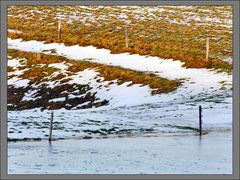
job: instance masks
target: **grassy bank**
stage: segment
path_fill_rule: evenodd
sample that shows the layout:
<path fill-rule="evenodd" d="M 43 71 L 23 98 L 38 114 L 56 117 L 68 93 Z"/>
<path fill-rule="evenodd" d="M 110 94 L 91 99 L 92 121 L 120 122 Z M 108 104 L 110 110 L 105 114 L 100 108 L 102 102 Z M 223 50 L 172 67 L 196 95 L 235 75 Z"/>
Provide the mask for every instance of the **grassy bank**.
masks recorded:
<path fill-rule="evenodd" d="M 136 54 L 156 56 L 168 59 L 180 60 L 185 63 L 184 66 L 191 68 L 212 68 L 228 72 L 232 71 L 232 65 L 221 60 L 225 58 L 232 57 L 232 29 L 225 22 L 231 19 L 231 7 L 203 6 L 196 6 L 191 9 L 183 9 L 172 6 L 162 7 L 161 11 L 151 11 L 151 13 L 144 7 L 141 12 L 137 13 L 132 7 L 122 8 L 115 6 L 102 8 L 94 7 L 84 8 L 76 6 L 61 6 L 57 7 L 53 6 L 23 6 L 19 7 L 15 6 L 9 9 L 8 28 L 21 31 L 23 33 L 9 32 L 8 36 L 12 38 L 22 38 L 25 40 L 33 40 L 45 41 L 46 43 L 59 42 L 69 45 L 77 45 L 85 46 L 92 45 L 96 47 L 110 49 L 112 53 L 118 53 L 127 52 Z M 210 37 L 210 52 L 208 61 L 205 60 L 206 37 Z M 58 20 L 60 16 L 62 19 L 62 36 L 60 40 L 57 38 Z M 128 28 L 128 38 L 129 40 L 128 47 L 125 47 L 125 29 Z M 127 20 L 131 22 L 126 26 Z M 127 18 L 121 18 L 124 14 Z M 142 18 L 136 18 L 137 15 Z"/>
<path fill-rule="evenodd" d="M 9 62 L 13 59 L 20 59 L 19 62 L 21 64 L 16 67 L 8 66 L 8 81 L 12 78 L 25 79 L 29 81 L 27 86 L 23 87 L 16 87 L 13 85 L 8 85 L 8 104 L 12 104 L 8 106 L 8 110 L 20 110 L 40 107 L 44 109 L 58 109 L 62 108 L 71 109 L 85 103 L 91 102 L 77 108 L 87 108 L 103 106 L 108 104 L 108 100 L 104 100 L 100 101 L 96 96 L 96 92 L 90 93 L 91 88 L 88 84 L 72 83 L 68 83 L 79 72 L 89 69 L 95 69 L 98 73 L 98 77 L 103 79 L 96 79 L 97 82 L 109 81 L 107 87 L 114 83 L 115 79 L 118 85 L 122 84 L 126 82 L 132 82 L 127 86 L 130 86 L 134 84 L 147 85 L 152 89 L 151 91 L 152 95 L 174 91 L 177 87 L 181 85 L 181 82 L 176 80 L 170 80 L 156 76 L 156 75 L 132 70 L 119 67 L 110 66 L 84 61 L 79 61 L 71 60 L 61 56 L 43 54 L 26 52 L 17 50 L 9 49 L 8 52 L 9 58 Z M 64 63 L 67 67 L 63 74 L 57 67 L 50 66 L 57 63 Z M 36 91 L 33 100 L 23 100 L 25 94 L 32 91 Z M 64 100 L 60 102 L 53 102 L 50 100 L 55 98 L 63 98 Z M 55 86 L 50 87 L 46 84 L 49 82 L 54 82 Z M 75 95 L 75 98 L 68 98 L 69 94 Z M 19 74 L 13 74 L 19 71 L 23 72 Z M 98 88 L 100 88 L 101 84 Z"/>

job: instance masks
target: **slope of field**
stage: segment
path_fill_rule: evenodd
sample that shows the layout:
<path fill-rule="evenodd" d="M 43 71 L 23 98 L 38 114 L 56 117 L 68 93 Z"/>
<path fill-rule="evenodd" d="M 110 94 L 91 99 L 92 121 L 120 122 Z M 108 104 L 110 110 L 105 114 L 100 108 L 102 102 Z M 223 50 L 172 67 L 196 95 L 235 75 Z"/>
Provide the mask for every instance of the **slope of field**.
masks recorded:
<path fill-rule="evenodd" d="M 23 52 L 9 49 L 8 54 L 8 110 L 20 110 L 36 108 L 47 109 L 51 110 L 63 108 L 70 110 L 71 109 L 79 109 L 97 107 L 107 104 L 115 98 L 115 102 L 121 101 L 120 96 L 116 101 L 117 94 L 122 93 L 131 89 L 130 92 L 137 92 L 131 94 L 133 101 L 138 101 L 138 94 L 148 94 L 148 96 L 160 93 L 167 93 L 176 89 L 180 84 L 178 81 L 170 80 L 148 73 L 145 74 L 141 72 L 112 66 L 108 66 L 91 62 L 70 60 L 60 56 L 49 55 Z"/>
<path fill-rule="evenodd" d="M 218 72 L 214 70 L 188 68 L 182 67 L 182 62 L 153 57 L 137 55 L 123 54 L 111 54 L 107 49 L 97 49 L 93 47 L 69 46 L 59 43 L 44 44 L 43 42 L 33 41 L 22 41 L 18 39 L 13 40 L 9 38 L 8 41 L 9 48 L 30 52 L 65 56 L 81 63 L 96 63 L 100 64 L 120 67 L 154 74 L 157 77 L 161 77 L 173 80 L 181 80 L 182 84 L 178 89 L 168 93 L 162 93 L 152 96 L 149 87 L 131 86 L 124 84 L 120 86 L 109 86 L 110 91 L 105 91 L 108 89 L 97 87 L 98 83 L 94 80 L 92 85 L 97 88 L 97 95 L 104 91 L 103 95 L 101 100 L 106 100 L 111 102 L 102 107 L 73 111 L 68 111 L 64 109 L 55 111 L 56 123 L 56 127 L 54 133 L 54 138 L 67 138 L 71 137 L 82 138 L 134 135 L 161 133 L 196 133 L 198 126 L 198 105 L 202 105 L 203 109 L 204 129 L 208 131 L 223 131 L 231 129 L 232 117 L 232 75 L 224 72 Z M 48 131 L 48 119 L 50 115 L 48 111 L 41 112 L 37 109 L 32 110 L 9 112 L 9 127 L 11 131 L 8 138 L 39 138 L 43 139 L 47 137 Z M 63 68 L 63 62 L 58 62 L 58 68 Z M 88 76 L 88 72 L 77 75 Z M 167 79 L 166 82 L 172 82 Z"/>

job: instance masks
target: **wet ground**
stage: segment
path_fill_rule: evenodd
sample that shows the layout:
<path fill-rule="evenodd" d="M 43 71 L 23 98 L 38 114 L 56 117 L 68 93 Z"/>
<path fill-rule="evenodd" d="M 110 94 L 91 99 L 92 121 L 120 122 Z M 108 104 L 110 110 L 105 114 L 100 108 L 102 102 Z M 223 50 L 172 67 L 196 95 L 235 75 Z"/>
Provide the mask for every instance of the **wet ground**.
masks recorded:
<path fill-rule="evenodd" d="M 73 139 L 54 141 L 50 145 L 48 141 L 34 142 L 18 142 L 14 143 L 10 142 L 8 146 L 8 172 L 11 174 L 62 174 L 232 174 L 232 137 L 231 132 L 219 132 L 217 133 L 210 133 L 201 137 L 192 135 L 190 136 L 168 136 L 146 137 L 131 137 L 119 138 L 97 139 L 89 139 L 75 140 Z"/>

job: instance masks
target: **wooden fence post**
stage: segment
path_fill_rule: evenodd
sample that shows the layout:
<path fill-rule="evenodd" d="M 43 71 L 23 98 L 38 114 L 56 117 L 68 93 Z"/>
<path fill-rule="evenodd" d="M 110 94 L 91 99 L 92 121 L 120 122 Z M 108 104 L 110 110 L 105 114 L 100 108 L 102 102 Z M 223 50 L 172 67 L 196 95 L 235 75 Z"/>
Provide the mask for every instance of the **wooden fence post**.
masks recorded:
<path fill-rule="evenodd" d="M 41 54 L 39 53 L 37 53 L 37 58 L 35 59 L 40 60 L 41 60 Z"/>
<path fill-rule="evenodd" d="M 125 45 L 128 49 L 128 28 L 126 28 L 125 33 Z"/>
<path fill-rule="evenodd" d="M 59 19 L 58 26 L 58 40 L 62 39 L 61 38 L 61 19 Z"/>
<path fill-rule="evenodd" d="M 202 108 L 200 104 L 199 109 L 199 134 L 201 137 L 202 133 Z"/>
<path fill-rule="evenodd" d="M 54 113 L 52 110 L 51 114 L 50 125 L 49 137 L 49 141 L 52 141 L 52 135 L 53 123 Z"/>
<path fill-rule="evenodd" d="M 206 41 L 206 61 L 208 61 L 209 53 L 209 38 L 207 38 Z"/>

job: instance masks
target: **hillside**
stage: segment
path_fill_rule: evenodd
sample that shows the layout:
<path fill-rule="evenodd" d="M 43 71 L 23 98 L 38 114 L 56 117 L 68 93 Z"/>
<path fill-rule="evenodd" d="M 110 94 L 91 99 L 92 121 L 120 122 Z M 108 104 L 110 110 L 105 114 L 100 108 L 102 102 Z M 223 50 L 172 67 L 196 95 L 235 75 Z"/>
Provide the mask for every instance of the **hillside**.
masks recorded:
<path fill-rule="evenodd" d="M 14 38 L 22 38 L 25 40 L 32 40 L 45 41 L 46 43 L 61 42 L 68 46 L 73 45 L 87 46 L 92 45 L 98 48 L 110 49 L 112 53 L 119 53 L 128 52 L 134 54 L 157 56 L 161 58 L 179 60 L 183 62 L 185 67 L 196 68 L 214 68 L 229 72 L 232 68 L 231 62 L 232 56 L 232 13 L 231 6 L 148 6 L 87 6 L 23 6 L 19 7 L 13 6 L 8 8 L 8 28 L 15 30 L 9 32 L 9 37 Z M 209 52 L 209 58 L 206 62 L 206 38 L 209 38 L 210 43 Z M 58 39 L 58 21 L 60 18 L 62 23 L 61 34 L 61 39 Z M 125 45 L 126 27 L 128 30 L 128 46 Z"/>

